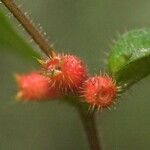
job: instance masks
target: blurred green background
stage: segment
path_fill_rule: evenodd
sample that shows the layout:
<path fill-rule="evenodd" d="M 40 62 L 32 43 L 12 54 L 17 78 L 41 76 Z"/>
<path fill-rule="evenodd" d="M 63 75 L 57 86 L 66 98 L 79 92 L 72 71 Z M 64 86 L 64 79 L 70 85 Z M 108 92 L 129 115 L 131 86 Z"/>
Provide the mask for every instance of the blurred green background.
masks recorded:
<path fill-rule="evenodd" d="M 104 53 L 109 52 L 113 44 L 112 40 L 117 39 L 118 35 L 117 33 L 122 33 L 137 28 L 150 27 L 150 0 L 63 0 L 17 0 L 17 4 L 22 4 L 22 6 L 27 12 L 31 12 L 31 16 L 35 23 L 40 23 L 43 28 L 46 32 L 49 38 L 61 52 L 72 53 L 77 55 L 84 59 L 88 66 L 91 73 L 99 72 L 100 69 L 104 70 L 105 65 L 104 60 L 107 58 Z M 33 60 L 25 59 L 23 49 L 22 51 L 23 55 L 18 55 L 16 50 L 8 44 L 8 48 L 0 46 L 1 49 L 0 54 L 0 116 L 0 150 L 88 150 L 88 145 L 84 131 L 77 112 L 74 108 L 64 103 L 57 101 L 42 103 L 19 103 L 14 101 L 14 97 L 16 92 L 16 85 L 12 75 L 16 72 L 22 73 L 36 68 L 37 64 L 33 64 Z M 107 110 L 97 114 L 97 126 L 101 142 L 104 150 L 145 150 L 150 149 L 150 108 L 149 110 L 150 102 L 150 77 L 148 77 L 135 85 L 120 98 L 116 106 L 116 110 L 112 109 L 111 111 Z M 23 28 L 17 27 L 20 32 Z M 0 39 L 6 34 L 0 35 Z M 0 4 L 1 9 L 5 8 Z M 2 22 L 0 19 L 0 23 L 2 26 Z M 13 23 L 17 26 L 17 22 Z"/>

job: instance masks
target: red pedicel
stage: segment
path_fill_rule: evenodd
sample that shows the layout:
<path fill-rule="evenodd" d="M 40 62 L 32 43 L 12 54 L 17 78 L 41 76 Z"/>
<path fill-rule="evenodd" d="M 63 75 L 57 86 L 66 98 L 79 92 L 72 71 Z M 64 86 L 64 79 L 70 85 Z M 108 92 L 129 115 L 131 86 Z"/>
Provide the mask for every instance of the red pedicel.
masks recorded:
<path fill-rule="evenodd" d="M 104 76 L 100 76 L 90 77 L 90 78 L 86 80 L 83 86 L 83 92 L 82 90 L 83 98 L 84 98 L 86 102 L 95 107 L 101 108 L 103 107 L 107 107 L 113 103 L 116 97 L 117 93 L 117 88 L 115 83 L 112 79 L 112 78 L 106 75 L 102 75 Z"/>
<path fill-rule="evenodd" d="M 50 79 L 36 72 L 32 72 L 27 74 L 22 75 L 18 75 L 14 76 L 16 77 L 17 84 L 18 82 L 19 91 L 17 95 L 18 100 L 19 99 L 28 100 L 33 100 L 37 101 L 47 99 L 47 100 L 50 99 L 54 98 L 58 95 L 57 94 L 55 87 L 52 84 Z"/>

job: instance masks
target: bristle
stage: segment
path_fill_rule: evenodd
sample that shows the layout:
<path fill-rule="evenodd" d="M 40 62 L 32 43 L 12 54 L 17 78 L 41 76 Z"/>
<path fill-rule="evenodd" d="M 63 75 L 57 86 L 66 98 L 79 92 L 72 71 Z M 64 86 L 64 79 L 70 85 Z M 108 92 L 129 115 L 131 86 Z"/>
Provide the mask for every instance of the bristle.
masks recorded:
<path fill-rule="evenodd" d="M 19 82 L 20 78 L 21 78 L 19 74 L 16 73 L 13 75 L 16 81 Z"/>
<path fill-rule="evenodd" d="M 22 91 L 20 91 L 16 94 L 15 98 L 16 100 L 20 100 L 21 99 L 23 95 Z"/>

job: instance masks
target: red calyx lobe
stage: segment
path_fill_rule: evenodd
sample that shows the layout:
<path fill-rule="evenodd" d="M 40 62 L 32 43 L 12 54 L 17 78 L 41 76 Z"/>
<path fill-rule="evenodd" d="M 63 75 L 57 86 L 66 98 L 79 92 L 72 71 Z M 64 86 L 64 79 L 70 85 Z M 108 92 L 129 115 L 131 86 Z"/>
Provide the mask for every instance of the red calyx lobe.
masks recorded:
<path fill-rule="evenodd" d="M 94 76 L 96 77 L 91 77 L 85 81 L 83 88 L 83 96 L 86 102 L 87 102 L 92 105 L 96 106 L 100 108 L 101 107 L 106 107 L 112 104 L 116 97 L 117 93 L 117 88 L 111 77 L 105 76 Z"/>
<path fill-rule="evenodd" d="M 87 73 L 85 65 L 82 62 L 79 58 L 73 55 L 67 55 L 59 54 L 54 57 L 54 58 L 46 60 L 45 64 L 44 62 L 44 66 L 47 76 L 49 76 L 50 77 L 52 81 L 59 90 L 64 94 L 70 92 L 78 92 L 79 88 L 81 87 L 83 82 L 84 82 L 87 77 Z"/>
<path fill-rule="evenodd" d="M 18 84 L 19 90 L 18 95 L 17 93 L 17 98 L 25 100 L 38 100 L 36 101 L 47 99 L 51 99 L 56 97 L 57 95 L 56 89 L 52 86 L 50 79 L 36 72 L 32 72 L 27 74 L 21 75 L 16 75 L 16 79 Z"/>

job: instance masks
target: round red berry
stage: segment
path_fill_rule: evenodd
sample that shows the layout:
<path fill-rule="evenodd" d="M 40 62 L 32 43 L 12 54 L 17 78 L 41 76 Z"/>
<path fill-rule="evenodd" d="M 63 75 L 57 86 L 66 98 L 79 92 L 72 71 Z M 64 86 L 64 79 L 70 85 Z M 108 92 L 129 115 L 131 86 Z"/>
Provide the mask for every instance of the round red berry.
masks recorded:
<path fill-rule="evenodd" d="M 16 75 L 16 79 L 18 84 L 19 90 L 18 95 L 17 93 L 17 98 L 25 100 L 38 100 L 51 99 L 56 97 L 57 95 L 56 89 L 55 88 L 52 84 L 49 78 L 46 77 L 36 72 L 32 72 L 27 74 L 21 75 Z"/>
<path fill-rule="evenodd" d="M 91 77 L 86 80 L 84 84 L 82 94 L 83 92 L 83 97 L 88 104 L 101 108 L 102 107 L 106 107 L 112 104 L 116 97 L 117 93 L 117 88 L 115 83 L 112 79 L 111 77 L 107 76 L 103 75 L 105 76 L 99 76 Z"/>
<path fill-rule="evenodd" d="M 67 55 L 59 54 L 54 57 L 45 61 L 43 64 L 43 65 L 45 69 L 46 75 L 50 77 L 52 81 L 59 90 L 64 94 L 70 92 L 77 92 L 80 87 L 87 77 L 87 73 L 86 68 L 82 61 L 77 57 L 73 55 Z"/>

